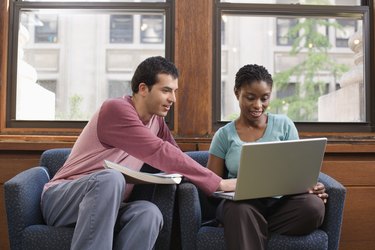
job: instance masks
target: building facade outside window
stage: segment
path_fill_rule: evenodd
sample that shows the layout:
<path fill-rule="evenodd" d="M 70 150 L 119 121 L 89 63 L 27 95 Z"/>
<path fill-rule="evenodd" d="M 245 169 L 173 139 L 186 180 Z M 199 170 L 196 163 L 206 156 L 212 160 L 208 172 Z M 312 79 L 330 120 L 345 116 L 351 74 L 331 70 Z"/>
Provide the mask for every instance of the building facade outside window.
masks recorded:
<path fill-rule="evenodd" d="M 110 43 L 133 43 L 133 32 L 134 26 L 133 15 L 111 15 L 110 18 Z"/>
<path fill-rule="evenodd" d="M 141 41 L 142 43 L 155 44 L 160 44 L 164 42 L 164 20 L 162 16 L 154 15 L 142 15 L 141 18 L 141 24 L 140 28 L 141 32 Z"/>
<path fill-rule="evenodd" d="M 294 43 L 293 42 L 297 37 L 297 35 L 288 34 L 290 30 L 297 25 L 298 20 L 294 18 L 276 18 L 276 22 L 277 28 L 276 26 L 277 41 L 277 45 L 282 46 L 290 46 Z"/>
<path fill-rule="evenodd" d="M 337 19 L 338 26 L 336 29 L 336 47 L 348 47 L 348 43 L 351 36 L 353 34 L 358 31 L 358 22 L 355 21 L 357 20 L 345 19 L 339 19 L 338 21 Z"/>
<path fill-rule="evenodd" d="M 57 43 L 58 33 L 58 23 L 57 16 L 53 15 L 35 15 L 35 20 L 39 20 L 40 24 L 39 25 L 35 25 L 35 43 Z"/>

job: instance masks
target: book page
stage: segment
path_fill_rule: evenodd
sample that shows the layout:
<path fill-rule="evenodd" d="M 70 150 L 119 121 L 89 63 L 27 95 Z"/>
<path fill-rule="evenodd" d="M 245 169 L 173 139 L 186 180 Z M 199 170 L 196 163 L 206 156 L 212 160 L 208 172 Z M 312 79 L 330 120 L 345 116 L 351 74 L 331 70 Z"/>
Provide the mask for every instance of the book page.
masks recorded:
<path fill-rule="evenodd" d="M 180 183 L 182 179 L 182 175 L 178 174 L 172 174 L 158 173 L 154 174 L 136 171 L 133 170 L 126 167 L 107 160 L 105 160 L 104 163 L 104 167 L 117 170 L 124 174 L 125 178 L 128 183 L 138 184 L 143 183 L 166 184 L 178 184 Z"/>

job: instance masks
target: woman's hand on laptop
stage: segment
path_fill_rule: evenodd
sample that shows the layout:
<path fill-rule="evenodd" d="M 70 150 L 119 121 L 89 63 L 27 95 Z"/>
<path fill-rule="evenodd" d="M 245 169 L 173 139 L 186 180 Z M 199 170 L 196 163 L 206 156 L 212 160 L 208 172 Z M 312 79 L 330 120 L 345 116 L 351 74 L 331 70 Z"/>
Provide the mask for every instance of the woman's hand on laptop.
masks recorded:
<path fill-rule="evenodd" d="M 234 191 L 236 186 L 236 183 L 237 179 L 235 178 L 231 179 L 222 179 L 220 183 L 217 191 L 223 191 L 227 192 L 230 191 Z"/>
<path fill-rule="evenodd" d="M 322 199 L 324 203 L 326 203 L 328 198 L 328 194 L 326 193 L 325 192 L 325 187 L 323 183 L 318 182 L 310 191 L 309 189 L 309 193 L 311 193 L 315 194 Z"/>

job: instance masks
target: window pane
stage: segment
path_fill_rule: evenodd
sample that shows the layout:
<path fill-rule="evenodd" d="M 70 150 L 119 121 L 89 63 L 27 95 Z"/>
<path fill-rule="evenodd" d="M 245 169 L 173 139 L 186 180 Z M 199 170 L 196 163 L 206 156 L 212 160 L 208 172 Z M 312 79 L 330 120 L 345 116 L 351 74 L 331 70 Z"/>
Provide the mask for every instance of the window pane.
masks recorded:
<path fill-rule="evenodd" d="M 227 121 L 233 119 L 239 115 L 239 108 L 233 92 L 234 81 L 235 75 L 239 68 L 246 64 L 259 64 L 265 66 L 272 75 L 274 80 L 272 97 L 269 112 L 286 114 L 296 122 L 367 122 L 365 114 L 364 74 L 363 43 L 362 30 L 363 20 L 337 18 L 333 17 L 303 17 L 287 18 L 264 16 L 227 15 L 223 18 L 225 27 L 225 39 L 226 43 L 221 45 L 221 121 Z M 338 29 L 343 33 L 337 33 Z"/>
<path fill-rule="evenodd" d="M 118 93 L 122 93 L 129 94 L 129 96 L 132 92 L 130 84 L 131 84 L 130 81 L 113 80 L 109 80 L 108 87 L 108 98 L 114 98 L 118 97 Z"/>
<path fill-rule="evenodd" d="M 277 45 L 285 46 L 289 46 L 293 44 L 293 41 L 297 38 L 297 34 L 290 34 L 289 31 L 291 29 L 297 25 L 298 21 L 296 18 L 278 18 L 276 19 L 277 25 L 276 29 L 277 35 Z"/>
<path fill-rule="evenodd" d="M 18 44 L 17 88 L 16 97 L 16 120 L 65 120 L 72 121 L 79 120 L 86 121 L 106 98 L 117 97 L 127 94 L 131 94 L 130 81 L 136 66 L 147 57 L 158 55 L 165 56 L 165 29 L 164 14 L 153 14 L 127 11 L 123 13 L 106 12 L 101 10 L 82 13 L 72 10 L 21 10 L 20 26 Z M 158 36 L 158 43 L 143 45 L 145 36 L 142 36 L 141 23 L 145 16 L 152 16 L 152 20 L 157 20 Z"/>
<path fill-rule="evenodd" d="M 164 23 L 163 16 L 157 15 L 143 15 L 141 18 L 141 24 L 140 28 L 141 32 L 141 42 L 144 43 L 163 43 L 164 41 L 163 37 L 164 31 Z"/>
<path fill-rule="evenodd" d="M 339 47 L 348 47 L 348 42 L 351 35 L 352 34 L 354 34 L 357 30 L 357 24 L 356 20 L 346 19 L 339 19 L 341 20 L 337 20 L 336 35 L 336 46 Z"/>
<path fill-rule="evenodd" d="M 350 6 L 352 5 L 356 6 L 360 6 L 361 4 L 361 0 L 221 0 L 221 2 L 242 3 L 249 3 L 270 4 L 276 3 L 281 4 L 291 4 L 320 5 L 345 5 Z"/>
<path fill-rule="evenodd" d="M 133 17 L 132 15 L 111 15 L 110 18 L 110 43 L 132 43 L 133 41 L 133 30 L 134 26 Z"/>
<path fill-rule="evenodd" d="M 58 32 L 58 23 L 57 16 L 55 15 L 35 15 L 35 21 L 38 21 L 35 26 L 35 43 L 55 43 L 57 42 Z"/>

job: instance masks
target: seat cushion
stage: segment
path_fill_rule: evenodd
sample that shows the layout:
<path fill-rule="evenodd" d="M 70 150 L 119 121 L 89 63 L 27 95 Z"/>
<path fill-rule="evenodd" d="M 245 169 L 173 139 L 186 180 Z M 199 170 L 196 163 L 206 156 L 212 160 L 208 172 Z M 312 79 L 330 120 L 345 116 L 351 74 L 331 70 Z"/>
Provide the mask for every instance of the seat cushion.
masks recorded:
<path fill-rule="evenodd" d="M 324 250 L 328 249 L 328 235 L 322 230 L 318 229 L 311 233 L 311 234 L 300 236 L 273 235 L 271 237 L 268 243 L 268 249 L 277 249 L 294 250 L 298 250 L 302 249 L 307 250 Z"/>
<path fill-rule="evenodd" d="M 221 227 L 216 227 L 206 226 L 200 228 L 197 237 L 197 249 L 200 250 L 224 250 L 226 249 L 225 245 L 224 234 L 224 229 Z"/>
<path fill-rule="evenodd" d="M 272 250 L 302 250 L 300 249 L 309 250 L 324 250 L 328 249 L 328 235 L 324 231 L 320 230 L 316 230 L 309 235 L 299 236 L 272 235 L 268 243 L 267 249 Z M 200 250 L 225 250 L 224 229 L 220 227 L 200 227 L 197 238 L 197 249 Z"/>
<path fill-rule="evenodd" d="M 22 236 L 23 241 L 22 244 L 22 249 L 49 250 L 53 249 L 54 250 L 70 250 L 71 241 L 73 236 L 74 228 L 70 227 L 55 227 L 44 225 L 33 225 L 24 229 Z"/>

